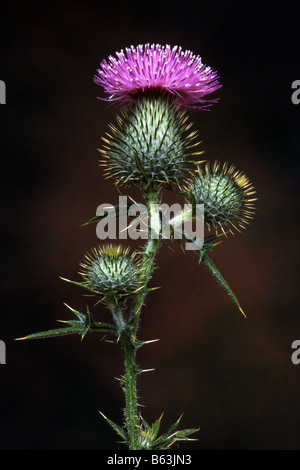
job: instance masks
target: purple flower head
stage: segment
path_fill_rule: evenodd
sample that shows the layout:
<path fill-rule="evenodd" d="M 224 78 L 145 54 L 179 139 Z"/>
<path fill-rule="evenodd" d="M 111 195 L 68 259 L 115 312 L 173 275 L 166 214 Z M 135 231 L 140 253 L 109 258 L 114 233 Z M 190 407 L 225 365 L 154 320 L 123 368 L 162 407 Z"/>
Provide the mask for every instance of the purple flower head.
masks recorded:
<path fill-rule="evenodd" d="M 192 108 L 205 109 L 218 100 L 214 99 L 206 100 L 205 97 L 220 88 L 217 73 L 203 63 L 200 56 L 196 56 L 189 50 L 183 51 L 181 47 L 176 46 L 172 48 L 168 45 L 164 46 L 157 44 L 147 44 L 136 47 L 127 48 L 116 53 L 116 57 L 110 56 L 108 61 L 103 60 L 94 78 L 95 83 L 103 86 L 104 90 L 109 96 L 106 100 L 124 103 L 132 102 L 136 94 L 144 93 L 150 90 L 160 93 L 167 92 L 175 96 L 178 105 L 184 108 Z"/>

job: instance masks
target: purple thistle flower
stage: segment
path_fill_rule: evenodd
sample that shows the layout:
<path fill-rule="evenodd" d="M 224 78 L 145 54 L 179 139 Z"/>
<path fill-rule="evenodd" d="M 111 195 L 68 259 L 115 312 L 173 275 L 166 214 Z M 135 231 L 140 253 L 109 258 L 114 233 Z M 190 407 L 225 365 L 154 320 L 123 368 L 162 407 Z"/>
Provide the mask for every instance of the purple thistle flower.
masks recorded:
<path fill-rule="evenodd" d="M 136 47 L 127 48 L 116 53 L 116 57 L 110 56 L 108 61 L 103 60 L 94 78 L 95 83 L 103 86 L 104 90 L 109 96 L 106 100 L 124 103 L 133 102 L 135 94 L 144 93 L 149 89 L 159 93 L 168 92 L 175 96 L 178 105 L 184 108 L 192 108 L 205 109 L 218 99 L 205 100 L 204 97 L 212 93 L 221 87 L 218 78 L 217 73 L 203 63 L 200 56 L 196 56 L 189 50 L 183 51 L 181 47 L 176 46 L 172 48 L 168 45 L 164 46 L 157 44 L 147 44 Z"/>

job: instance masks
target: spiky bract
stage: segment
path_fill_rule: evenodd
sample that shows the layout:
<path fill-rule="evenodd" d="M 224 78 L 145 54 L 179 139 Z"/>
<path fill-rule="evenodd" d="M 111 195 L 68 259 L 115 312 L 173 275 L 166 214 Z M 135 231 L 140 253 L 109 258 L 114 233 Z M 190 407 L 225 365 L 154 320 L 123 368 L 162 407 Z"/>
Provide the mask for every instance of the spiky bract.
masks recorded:
<path fill-rule="evenodd" d="M 172 48 L 168 45 L 164 46 L 157 44 L 147 44 L 128 48 L 116 53 L 116 57 L 110 56 L 108 61 L 103 60 L 94 78 L 95 83 L 101 85 L 109 96 L 107 101 L 118 101 L 124 103 L 132 102 L 135 98 L 137 93 L 153 89 L 162 92 L 166 91 L 176 98 L 176 104 L 182 107 L 204 109 L 218 100 L 206 100 L 205 97 L 221 87 L 217 73 L 203 63 L 200 55 L 195 55 L 189 50 L 183 51 L 181 47 L 176 46 Z"/>
<path fill-rule="evenodd" d="M 189 195 L 188 198 L 190 202 L 204 205 L 204 219 L 209 229 L 212 228 L 216 230 L 220 229 L 225 233 L 227 229 L 232 233 L 232 228 L 239 230 L 239 227 L 244 228 L 248 221 L 252 216 L 254 208 L 253 202 L 256 200 L 250 197 L 255 194 L 254 188 L 247 177 L 236 169 L 233 165 L 229 166 L 226 162 L 222 167 L 218 162 L 215 162 L 211 170 L 207 162 L 203 170 L 199 166 L 197 174 L 189 183 L 186 189 Z"/>
<path fill-rule="evenodd" d="M 100 151 L 106 160 L 101 160 L 107 168 L 106 176 L 115 176 L 118 183 L 128 183 L 155 182 L 160 184 L 165 183 L 178 183 L 179 179 L 185 175 L 188 170 L 188 165 L 191 160 L 192 156 L 201 152 L 194 152 L 196 131 L 189 132 L 192 125 L 184 111 L 174 108 L 172 99 L 161 96 L 150 95 L 141 95 L 132 106 L 122 111 L 121 115 L 117 117 L 117 126 L 109 125 L 113 134 L 107 134 L 108 138 L 103 138 L 105 144 Z"/>
<path fill-rule="evenodd" d="M 83 276 L 86 287 L 90 288 L 92 292 L 101 295 L 106 300 L 110 302 L 116 302 L 120 303 L 136 291 L 142 278 L 142 270 L 140 261 L 136 252 L 129 254 L 129 249 L 119 245 L 117 246 L 108 244 L 102 247 L 94 248 L 91 254 L 85 255 L 85 262 L 81 264 L 83 270 L 80 274 Z"/>

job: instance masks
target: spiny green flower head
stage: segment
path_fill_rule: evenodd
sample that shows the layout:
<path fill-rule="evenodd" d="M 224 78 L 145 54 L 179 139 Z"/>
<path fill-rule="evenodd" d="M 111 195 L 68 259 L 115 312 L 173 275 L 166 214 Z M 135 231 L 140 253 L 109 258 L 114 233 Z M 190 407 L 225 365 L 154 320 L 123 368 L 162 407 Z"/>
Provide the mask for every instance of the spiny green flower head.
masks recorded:
<path fill-rule="evenodd" d="M 245 224 L 248 224 L 248 220 L 252 218 L 254 207 L 253 203 L 256 199 L 251 198 L 255 193 L 254 188 L 247 177 L 243 173 L 238 171 L 233 165 L 229 166 L 226 162 L 222 167 L 219 162 L 215 162 L 211 170 L 208 163 L 206 163 L 203 171 L 199 166 L 197 175 L 191 180 L 186 188 L 188 195 L 189 202 L 204 205 L 204 219 L 209 229 L 213 228 L 217 233 L 220 228 L 225 235 L 227 229 L 231 234 L 233 228 L 239 231 L 239 227 L 245 228 Z"/>
<path fill-rule="evenodd" d="M 153 92 L 140 94 L 135 100 L 134 104 L 122 110 L 116 121 L 116 125 L 110 125 L 111 134 L 107 134 L 107 138 L 103 138 L 104 146 L 100 151 L 105 159 L 99 162 L 106 166 L 106 177 L 114 176 L 119 184 L 137 184 L 154 182 L 158 184 L 178 184 L 179 180 L 186 175 L 191 158 L 202 152 L 195 152 L 194 148 L 198 143 L 194 141 L 197 135 L 195 131 L 190 131 L 192 126 L 185 111 L 175 108 L 173 98 L 165 95 L 157 95 Z"/>
<path fill-rule="evenodd" d="M 84 277 L 84 284 L 96 294 L 103 296 L 104 299 L 110 302 L 122 303 L 126 298 L 134 293 L 138 287 L 143 275 L 143 272 L 139 258 L 136 252 L 129 254 L 129 249 L 119 245 L 117 246 L 109 244 L 102 247 L 94 248 L 91 254 L 85 255 L 85 262 L 80 264 L 83 270 L 80 274 Z"/>

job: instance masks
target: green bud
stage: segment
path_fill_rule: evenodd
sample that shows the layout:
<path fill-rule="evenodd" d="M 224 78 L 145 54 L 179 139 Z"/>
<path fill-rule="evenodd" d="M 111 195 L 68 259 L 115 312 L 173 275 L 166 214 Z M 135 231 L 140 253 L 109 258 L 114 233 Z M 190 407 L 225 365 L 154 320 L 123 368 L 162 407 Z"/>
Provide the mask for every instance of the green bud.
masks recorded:
<path fill-rule="evenodd" d="M 187 185 L 186 190 L 188 194 L 187 199 L 195 204 L 204 204 L 204 219 L 209 229 L 212 228 L 216 230 L 221 229 L 224 233 L 227 229 L 232 233 L 232 228 L 239 230 L 239 227 L 244 228 L 248 221 L 252 216 L 254 208 L 253 203 L 256 199 L 250 197 L 255 194 L 254 188 L 247 177 L 236 169 L 232 164 L 229 168 L 226 162 L 221 168 L 219 163 L 215 162 L 211 171 L 207 162 L 203 171 L 199 166 L 198 173 Z"/>
<path fill-rule="evenodd" d="M 128 296 L 133 295 L 140 284 L 143 275 L 140 261 L 136 252 L 129 256 L 129 249 L 125 248 L 121 245 L 116 246 L 112 245 L 107 245 L 93 249 L 91 254 L 85 256 L 85 262 L 80 264 L 83 270 L 80 274 L 84 277 L 84 285 L 89 288 L 95 293 L 102 296 L 107 302 L 122 303 Z"/>
<path fill-rule="evenodd" d="M 188 132 L 192 126 L 185 111 L 178 109 L 174 107 L 172 98 L 167 98 L 163 96 L 157 96 L 151 95 L 143 95 L 135 100 L 134 104 L 121 112 L 121 115 L 117 117 L 117 126 L 109 125 L 113 134 L 107 134 L 108 138 L 103 138 L 105 145 L 100 151 L 105 158 L 101 163 L 107 167 L 106 177 L 115 176 L 118 183 L 139 184 L 143 181 L 147 183 L 155 182 L 159 184 L 178 184 L 180 178 L 186 175 L 191 156 L 201 152 L 194 152 L 196 132 Z"/>

